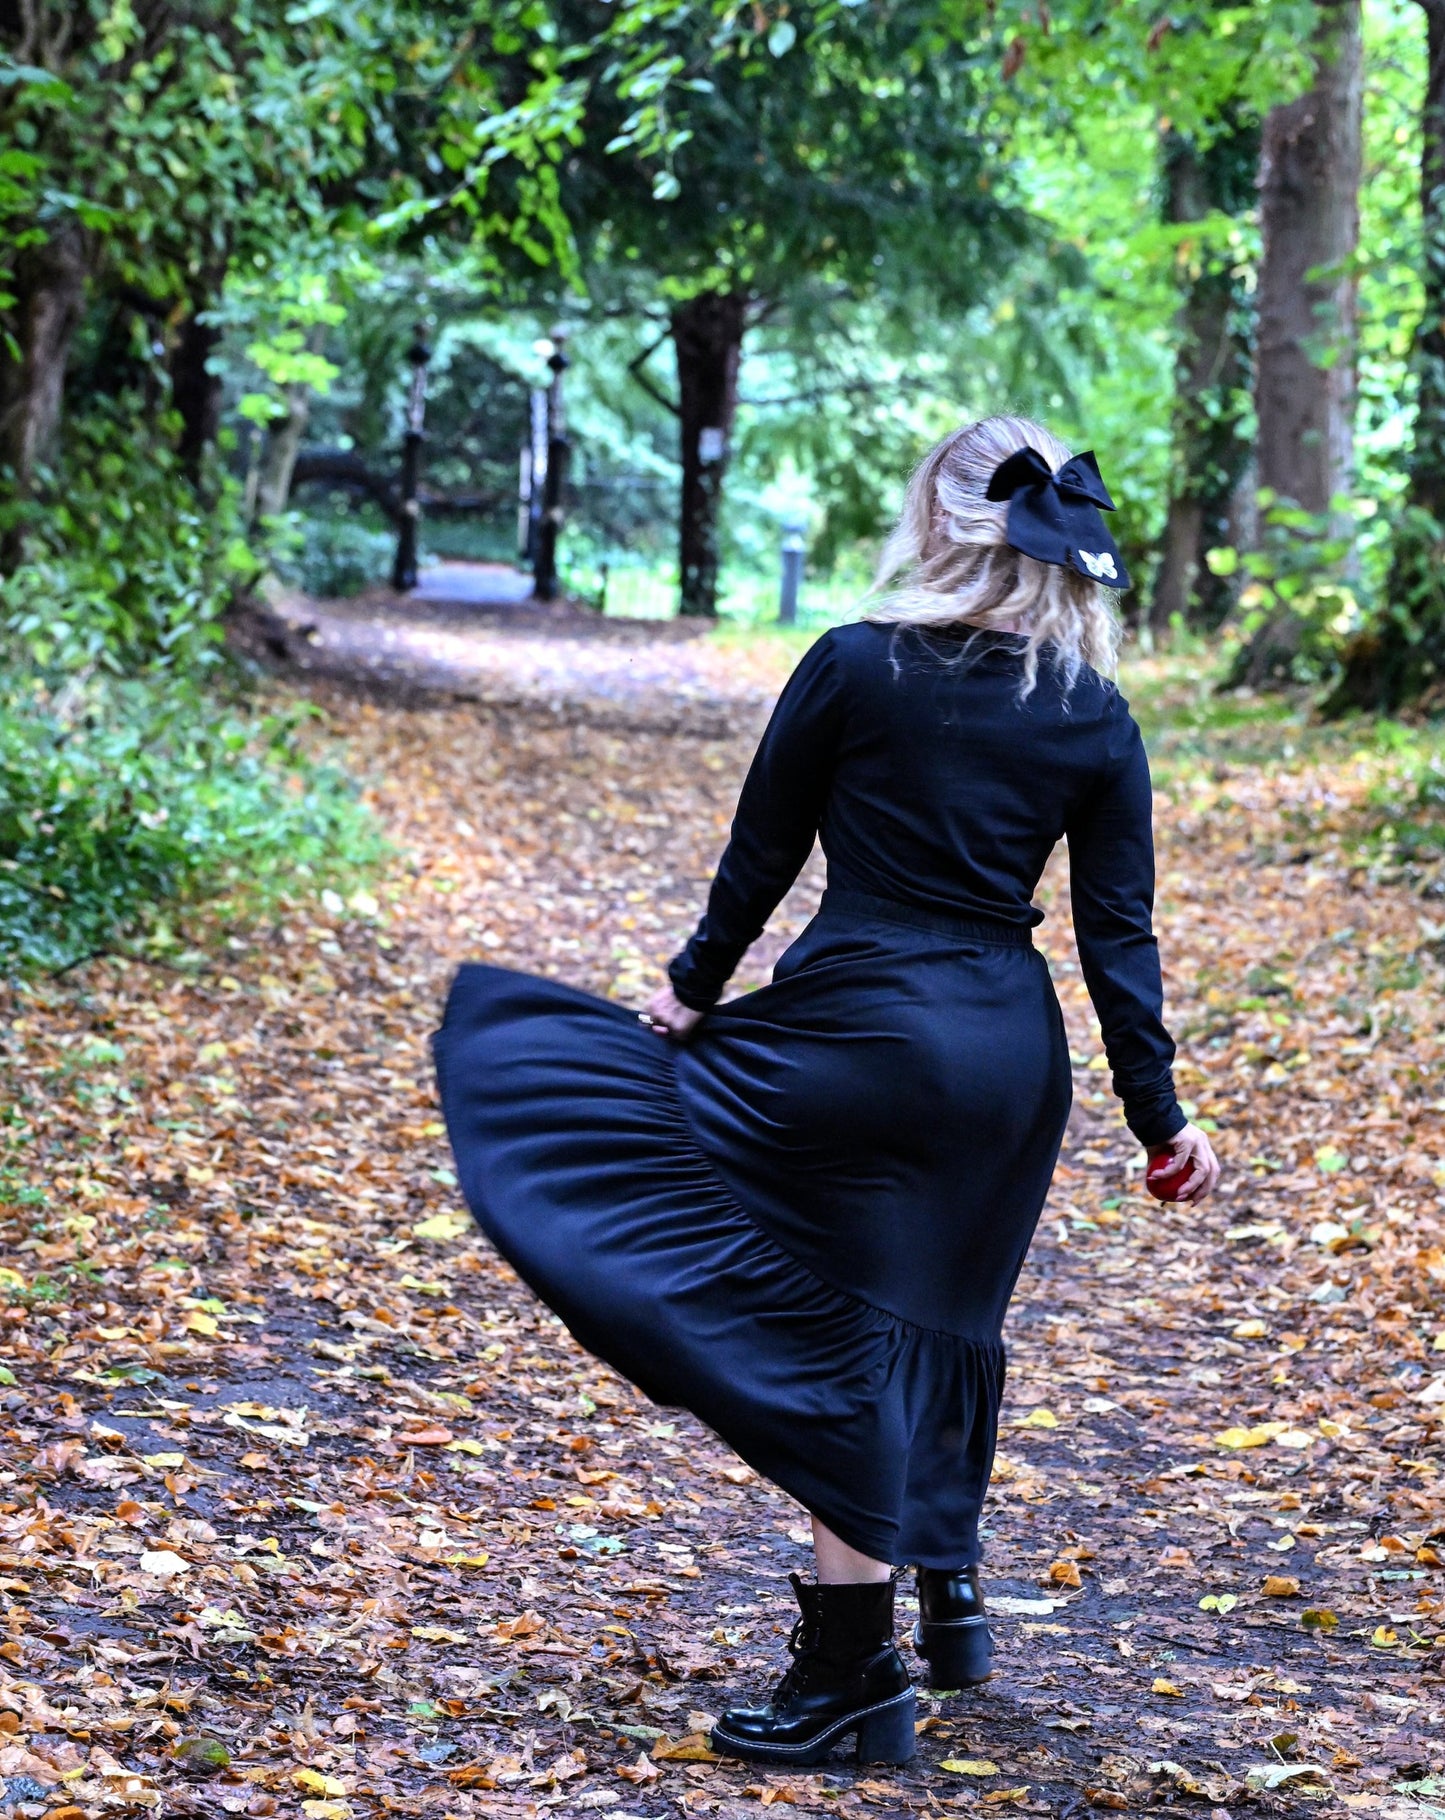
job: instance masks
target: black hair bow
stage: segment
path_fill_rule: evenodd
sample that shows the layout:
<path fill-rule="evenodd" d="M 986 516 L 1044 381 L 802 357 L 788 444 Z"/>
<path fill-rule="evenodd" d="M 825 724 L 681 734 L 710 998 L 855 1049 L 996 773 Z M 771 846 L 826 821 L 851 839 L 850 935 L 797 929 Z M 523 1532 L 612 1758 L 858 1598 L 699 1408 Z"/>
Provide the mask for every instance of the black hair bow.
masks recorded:
<path fill-rule="evenodd" d="M 1013 549 L 1051 565 L 1072 567 L 1090 579 L 1118 590 L 1132 585 L 1116 543 L 1106 529 L 1099 509 L 1115 510 L 1092 450 L 1075 455 L 1053 473 L 1037 450 L 1026 445 L 1009 455 L 992 474 L 985 496 L 992 501 L 1009 500 L 1006 540 Z"/>

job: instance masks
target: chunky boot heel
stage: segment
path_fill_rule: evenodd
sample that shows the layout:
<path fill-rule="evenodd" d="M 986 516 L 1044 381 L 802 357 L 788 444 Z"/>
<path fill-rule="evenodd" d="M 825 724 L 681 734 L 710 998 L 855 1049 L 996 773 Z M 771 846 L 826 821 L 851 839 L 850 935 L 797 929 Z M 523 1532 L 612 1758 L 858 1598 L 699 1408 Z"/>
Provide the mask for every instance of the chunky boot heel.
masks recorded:
<path fill-rule="evenodd" d="M 928 1665 L 930 1686 L 936 1689 L 958 1689 L 979 1684 L 991 1676 L 992 1643 L 976 1567 L 951 1572 L 925 1568 L 918 1571 L 917 1579 L 920 1616 L 913 1633 L 914 1648 Z"/>
<path fill-rule="evenodd" d="M 916 1696 L 911 1689 L 906 1695 L 882 1710 L 869 1714 L 860 1722 L 857 1732 L 857 1761 L 861 1764 L 898 1765 L 909 1762 L 916 1753 Z"/>
<path fill-rule="evenodd" d="M 794 1766 L 821 1765 L 835 1746 L 854 1736 L 859 1762 L 900 1764 L 914 1756 L 916 1699 L 906 1669 L 892 1641 L 894 1582 L 807 1585 L 794 1573 L 790 1577 L 802 1613 L 788 1642 L 794 1660 L 766 1706 L 726 1710 L 713 1729 L 710 1746 L 721 1755 Z"/>

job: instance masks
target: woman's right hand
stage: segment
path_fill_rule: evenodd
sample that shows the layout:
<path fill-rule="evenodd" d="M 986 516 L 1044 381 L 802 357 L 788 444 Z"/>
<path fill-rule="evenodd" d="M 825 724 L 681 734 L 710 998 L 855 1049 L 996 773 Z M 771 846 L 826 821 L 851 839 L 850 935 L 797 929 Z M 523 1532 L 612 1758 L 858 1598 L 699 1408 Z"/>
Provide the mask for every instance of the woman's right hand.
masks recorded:
<path fill-rule="evenodd" d="M 681 1004 L 669 984 L 660 988 L 650 999 L 645 1013 L 640 1014 L 641 1020 L 660 1036 L 684 1042 L 702 1021 L 706 1014 Z"/>
<path fill-rule="evenodd" d="M 1161 1160 L 1167 1160 L 1167 1167 L 1158 1168 L 1157 1172 L 1169 1177 L 1183 1176 L 1177 1188 L 1171 1188 L 1167 1198 L 1172 1202 L 1200 1202 L 1209 1195 L 1220 1180 L 1221 1167 L 1207 1135 L 1192 1123 L 1186 1125 L 1164 1144 L 1147 1146 L 1150 1172 L 1154 1173 Z"/>

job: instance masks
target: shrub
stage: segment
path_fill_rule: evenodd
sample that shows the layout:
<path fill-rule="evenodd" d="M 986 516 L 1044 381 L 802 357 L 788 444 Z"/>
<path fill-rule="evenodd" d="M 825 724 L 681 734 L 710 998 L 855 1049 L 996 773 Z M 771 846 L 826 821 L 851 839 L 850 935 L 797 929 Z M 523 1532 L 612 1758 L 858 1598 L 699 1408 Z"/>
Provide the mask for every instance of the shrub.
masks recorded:
<path fill-rule="evenodd" d="M 160 906 L 242 888 L 252 903 L 295 887 L 342 880 L 379 860 L 384 844 L 347 778 L 307 756 L 296 739 L 300 715 L 249 715 L 173 680 L 94 678 L 53 691 L 38 680 L 0 696 L 0 967 L 59 969 L 145 931 Z"/>
<path fill-rule="evenodd" d="M 240 534 L 236 486 L 218 479 L 218 497 L 206 501 L 191 485 L 165 435 L 133 429 L 123 400 L 70 421 L 63 467 L 23 512 L 26 518 L 24 557 L 0 583 L 0 627 L 40 671 L 64 676 L 93 667 L 119 674 L 146 669 L 193 673 L 218 657 L 222 616 L 237 586 L 256 577 L 259 567 Z"/>

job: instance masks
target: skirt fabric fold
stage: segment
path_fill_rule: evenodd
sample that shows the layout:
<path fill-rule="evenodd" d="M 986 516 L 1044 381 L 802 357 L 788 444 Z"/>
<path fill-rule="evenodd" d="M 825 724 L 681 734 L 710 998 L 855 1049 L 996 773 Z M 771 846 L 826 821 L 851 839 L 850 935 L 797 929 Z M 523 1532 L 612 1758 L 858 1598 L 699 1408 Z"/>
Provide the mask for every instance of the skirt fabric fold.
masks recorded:
<path fill-rule="evenodd" d="M 781 960 L 773 984 L 714 1011 L 689 1045 L 666 1043 L 624 1008 L 556 983 L 480 964 L 458 971 L 434 1045 L 443 1107 L 465 1200 L 490 1241 L 582 1344 L 660 1405 L 690 1409 L 743 1459 L 854 1547 L 877 1559 L 953 1568 L 979 1559 L 978 1518 L 991 1467 L 1006 1366 L 1001 1323 L 1055 1164 L 1071 1091 L 1067 1048 L 1045 961 L 1026 941 L 961 938 L 875 916 L 824 911 Z"/>

